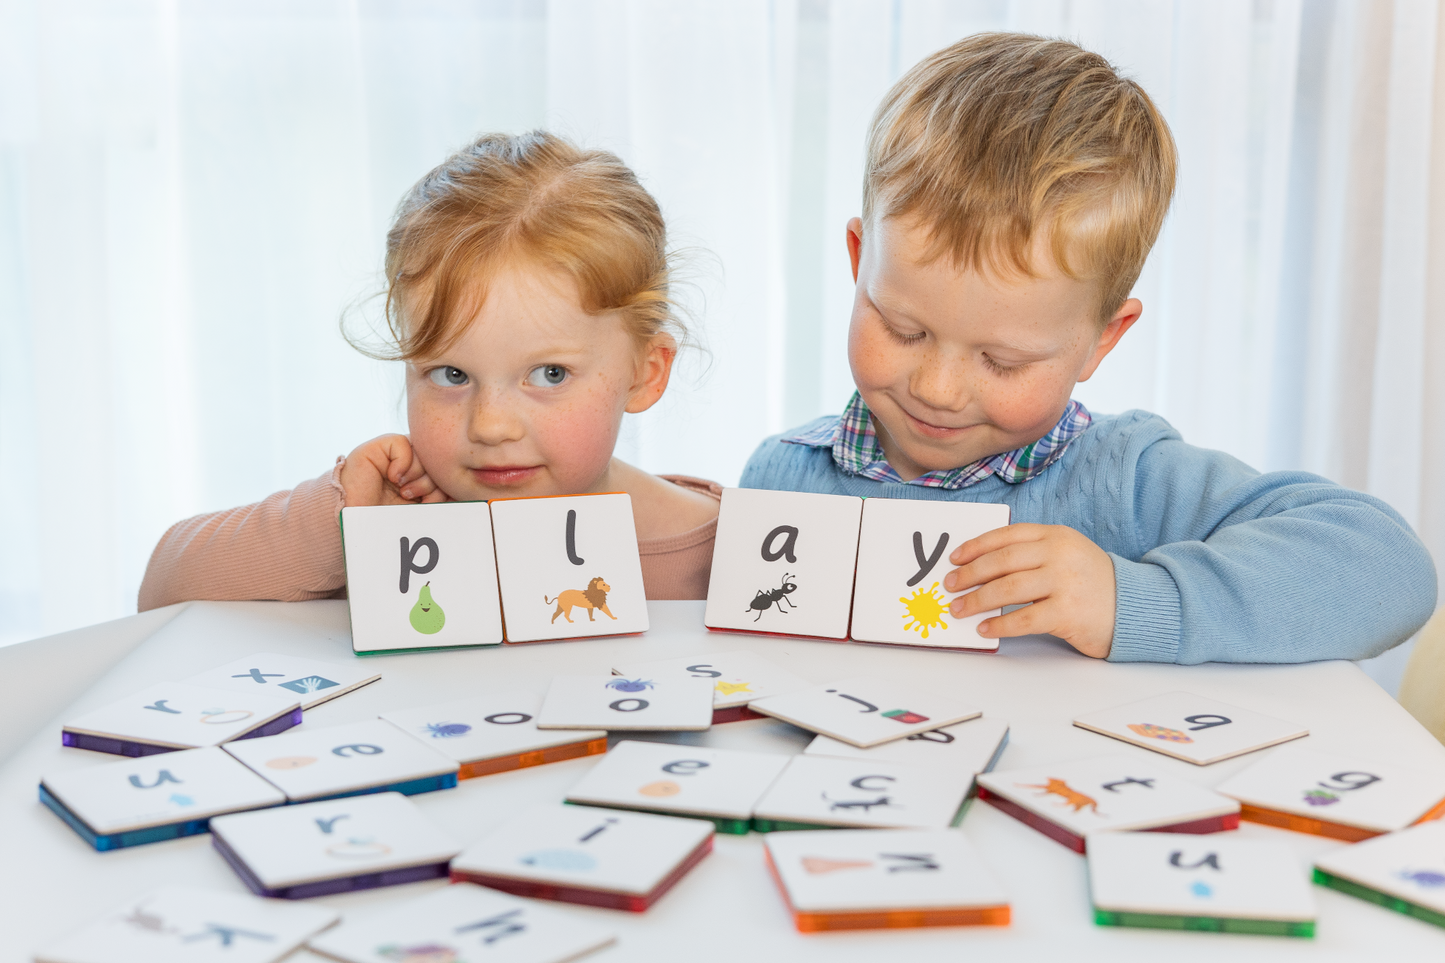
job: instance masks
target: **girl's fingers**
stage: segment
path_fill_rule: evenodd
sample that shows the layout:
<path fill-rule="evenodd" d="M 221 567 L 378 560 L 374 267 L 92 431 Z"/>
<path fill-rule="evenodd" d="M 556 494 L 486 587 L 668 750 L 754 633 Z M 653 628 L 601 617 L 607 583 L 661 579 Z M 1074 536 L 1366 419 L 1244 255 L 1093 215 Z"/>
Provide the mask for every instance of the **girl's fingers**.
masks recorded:
<path fill-rule="evenodd" d="M 435 489 L 424 497 L 422 500 L 423 503 L 434 503 L 447 502 L 451 500 L 444 492 L 439 489 Z"/>
<path fill-rule="evenodd" d="M 399 490 L 402 497 L 409 500 L 420 499 L 436 491 L 436 484 L 425 474 L 401 486 Z"/>

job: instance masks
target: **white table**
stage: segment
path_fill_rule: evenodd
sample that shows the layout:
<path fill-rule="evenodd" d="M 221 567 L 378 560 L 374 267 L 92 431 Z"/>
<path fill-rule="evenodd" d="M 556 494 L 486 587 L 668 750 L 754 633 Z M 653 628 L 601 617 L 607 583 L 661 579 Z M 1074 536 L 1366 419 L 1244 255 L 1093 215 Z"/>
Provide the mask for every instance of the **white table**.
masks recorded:
<path fill-rule="evenodd" d="M 913 674 L 972 693 L 986 713 L 1009 721 L 1013 733 L 1000 765 L 1010 768 L 1111 752 L 1135 753 L 1203 785 L 1216 785 L 1258 755 L 1200 768 L 1072 727 L 1074 714 L 1181 688 L 1305 723 L 1316 747 L 1361 748 L 1375 757 L 1416 765 L 1445 765 L 1445 749 L 1351 662 L 1287 666 L 1114 665 L 1083 658 L 1053 638 L 1006 639 L 999 656 L 709 633 L 702 627 L 702 602 L 651 602 L 652 630 L 644 636 L 373 658 L 384 679 L 307 713 L 304 726 L 321 726 L 375 717 L 379 712 L 515 686 L 543 691 L 554 673 L 610 670 L 615 664 L 741 648 L 754 650 L 814 682 L 867 673 Z M 677 961 L 887 961 L 1034 960 L 1073 963 L 1086 960 L 1293 960 L 1445 960 L 1445 931 L 1317 886 L 1320 913 L 1315 940 L 1107 928 L 1093 925 L 1083 858 L 985 804 L 975 803 L 961 824 L 1012 894 L 1013 922 L 1008 928 L 949 928 L 798 935 L 763 864 L 760 837 L 717 835 L 715 851 L 644 915 L 569 905 L 616 928 L 620 942 L 592 959 Z M 160 679 L 181 678 L 254 652 L 281 651 L 336 660 L 351 659 L 345 602 L 194 603 L 0 651 L 0 736 L 14 740 L 0 777 L 0 962 L 27 960 L 39 945 L 153 887 L 177 883 L 244 892 L 243 885 L 202 836 L 97 854 L 35 799 L 40 774 L 109 761 L 110 757 L 60 746 L 61 721 Z M 465 781 L 456 789 L 413 797 L 427 815 L 468 843 L 528 805 L 557 800 L 596 761 L 583 759 Z M 722 725 L 706 733 L 673 734 L 671 742 L 797 753 L 811 737 L 783 723 L 762 720 Z M 409 899 L 445 883 L 431 882 L 321 898 L 344 913 Z M 1245 823 L 1241 835 L 1285 839 L 1304 863 L 1341 843 Z M 302 950 L 292 960 L 320 960 Z"/>

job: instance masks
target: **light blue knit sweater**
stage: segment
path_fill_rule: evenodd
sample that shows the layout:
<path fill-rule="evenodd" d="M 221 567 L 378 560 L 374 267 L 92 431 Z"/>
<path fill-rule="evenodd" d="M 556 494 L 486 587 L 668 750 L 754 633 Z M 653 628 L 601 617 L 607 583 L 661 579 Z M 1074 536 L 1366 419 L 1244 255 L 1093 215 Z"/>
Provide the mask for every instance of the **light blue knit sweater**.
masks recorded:
<path fill-rule="evenodd" d="M 1189 446 L 1166 421 L 1145 411 L 1099 416 L 1054 465 L 1024 483 L 1007 484 L 995 476 L 955 491 L 875 481 L 839 471 L 828 450 L 766 439 L 746 464 L 740 487 L 882 497 L 1006 503 L 1014 521 L 1065 525 L 1080 531 L 1109 553 L 1114 563 L 1117 597 L 1111 660 L 1197 663 L 1210 661 L 1278 663 L 1373 657 L 1410 637 L 1434 611 L 1438 583 L 1430 555 L 1406 522 L 1384 502 L 1304 472 L 1259 473 L 1225 453 Z"/>

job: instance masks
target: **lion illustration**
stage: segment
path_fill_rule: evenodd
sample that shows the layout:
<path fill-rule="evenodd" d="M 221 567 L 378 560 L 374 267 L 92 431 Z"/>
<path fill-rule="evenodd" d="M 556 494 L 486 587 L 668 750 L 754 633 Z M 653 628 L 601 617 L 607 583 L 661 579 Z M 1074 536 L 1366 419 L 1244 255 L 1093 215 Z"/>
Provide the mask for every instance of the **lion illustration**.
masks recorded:
<path fill-rule="evenodd" d="M 588 610 L 589 621 L 595 621 L 595 611 L 599 609 L 610 618 L 616 620 L 607 605 L 607 594 L 611 587 L 600 576 L 590 580 L 585 590 L 563 590 L 555 600 L 544 595 L 544 602 L 551 604 L 554 600 L 558 606 L 550 621 L 554 624 L 558 615 L 562 615 L 569 623 L 573 622 L 570 614 L 573 607 L 584 607 Z"/>

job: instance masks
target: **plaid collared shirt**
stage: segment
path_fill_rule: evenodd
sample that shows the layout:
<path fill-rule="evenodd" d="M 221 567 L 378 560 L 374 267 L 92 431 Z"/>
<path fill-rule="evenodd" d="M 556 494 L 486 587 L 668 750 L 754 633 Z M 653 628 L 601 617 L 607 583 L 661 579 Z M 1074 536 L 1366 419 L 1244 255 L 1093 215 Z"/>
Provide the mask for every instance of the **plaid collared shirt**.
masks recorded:
<path fill-rule="evenodd" d="M 949 490 L 961 489 L 993 475 L 1010 484 L 1020 484 L 1039 474 L 1061 457 L 1070 441 L 1089 427 L 1092 419 L 1086 407 L 1071 399 L 1061 418 L 1049 432 L 1034 443 L 953 469 L 930 471 L 905 483 Z M 883 482 L 904 483 L 897 471 L 888 463 L 874 431 L 869 410 L 856 391 L 837 423 L 824 423 L 813 429 L 782 438 L 782 442 L 830 449 L 835 464 L 844 472 Z"/>

